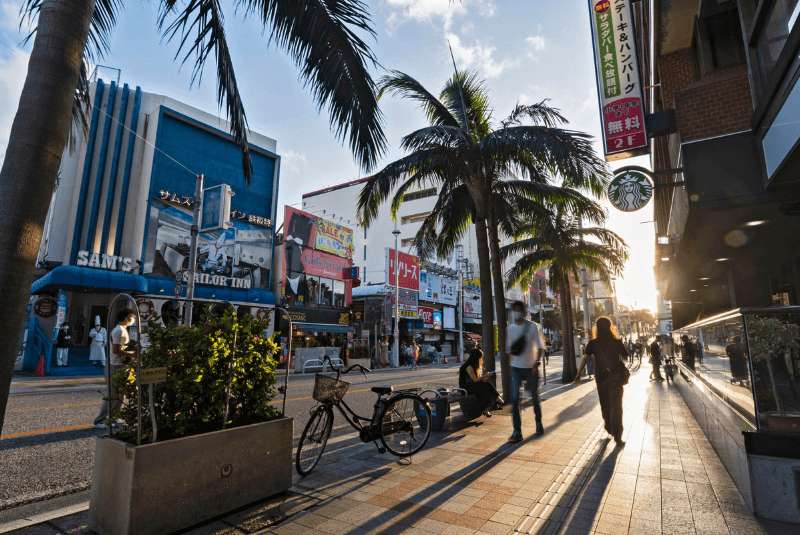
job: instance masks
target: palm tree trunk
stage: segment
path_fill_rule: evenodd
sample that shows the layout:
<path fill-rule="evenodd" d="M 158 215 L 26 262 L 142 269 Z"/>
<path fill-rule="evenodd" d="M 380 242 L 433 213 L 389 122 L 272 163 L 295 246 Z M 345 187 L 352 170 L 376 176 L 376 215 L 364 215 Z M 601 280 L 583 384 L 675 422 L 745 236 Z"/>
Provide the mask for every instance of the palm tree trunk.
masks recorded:
<path fill-rule="evenodd" d="M 0 249 L 0 322 L 6 334 L 0 338 L 0 432 L 2 428 L 19 337 L 22 328 L 44 222 L 71 122 L 71 111 L 95 0 L 43 0 L 38 18 L 37 31 L 19 104 L 12 126 L 0 178 Z"/>
<path fill-rule="evenodd" d="M 576 375 L 577 369 L 574 344 L 573 321 L 571 294 L 568 275 L 564 273 L 561 277 L 560 286 L 563 350 L 562 383 L 568 383 L 573 381 Z"/>
<path fill-rule="evenodd" d="M 499 235 L 494 210 L 489 206 L 488 232 L 489 236 L 490 257 L 492 276 L 495 310 L 498 328 L 498 345 L 499 349 L 503 392 L 511 392 L 510 380 L 511 379 L 509 357 L 506 351 L 507 323 L 506 306 L 504 288 L 504 281 L 500 251 Z M 504 399 L 508 400 L 511 396 L 506 395 Z"/>
<path fill-rule="evenodd" d="M 480 279 L 481 299 L 482 345 L 484 356 L 484 361 L 487 371 L 495 371 L 493 320 L 493 308 L 491 278 L 491 271 L 487 230 L 485 220 L 478 215 L 474 220 L 475 225 Z M 491 380 L 496 388 L 496 375 Z"/>

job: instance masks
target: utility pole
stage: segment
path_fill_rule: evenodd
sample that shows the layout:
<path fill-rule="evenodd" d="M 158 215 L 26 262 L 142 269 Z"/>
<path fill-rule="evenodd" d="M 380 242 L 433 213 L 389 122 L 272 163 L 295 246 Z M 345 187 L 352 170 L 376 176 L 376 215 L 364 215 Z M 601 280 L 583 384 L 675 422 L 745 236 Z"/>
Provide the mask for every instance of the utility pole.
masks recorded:
<path fill-rule="evenodd" d="M 399 323 L 400 319 L 399 304 L 399 248 L 398 244 L 400 232 L 397 227 L 397 222 L 395 219 L 395 227 L 392 233 L 395 238 L 395 258 L 394 262 L 395 282 L 395 314 L 394 329 L 393 358 L 392 367 L 399 367 L 400 358 L 399 351 Z"/>
<path fill-rule="evenodd" d="M 187 301 L 184 306 L 184 325 L 192 325 L 193 309 L 193 302 L 195 290 L 195 276 L 198 253 L 198 238 L 199 232 L 202 222 L 202 201 L 204 178 L 203 173 L 196 175 L 196 183 L 193 210 L 193 217 L 191 229 L 191 240 L 189 262 L 189 279 L 187 285 Z"/>
<path fill-rule="evenodd" d="M 463 331 L 464 319 L 464 285 L 463 264 L 464 260 L 463 255 L 463 244 L 457 244 L 457 261 L 459 280 L 459 358 L 459 362 L 464 362 L 464 335 Z"/>

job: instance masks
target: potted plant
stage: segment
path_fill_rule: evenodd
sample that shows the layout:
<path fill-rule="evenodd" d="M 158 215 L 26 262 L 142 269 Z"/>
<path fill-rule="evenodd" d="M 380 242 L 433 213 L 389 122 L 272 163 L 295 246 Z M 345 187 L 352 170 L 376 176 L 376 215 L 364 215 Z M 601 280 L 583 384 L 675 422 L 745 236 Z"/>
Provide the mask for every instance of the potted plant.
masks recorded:
<path fill-rule="evenodd" d="M 767 421 L 767 429 L 775 429 L 798 431 L 798 415 L 785 413 L 775 377 L 774 360 L 786 360 L 788 353 L 790 361 L 791 353 L 800 349 L 800 326 L 774 317 L 764 317 L 752 316 L 747 319 L 747 328 L 750 357 L 754 365 L 762 362 L 766 369 L 774 403 L 775 411 L 764 411 Z"/>
<path fill-rule="evenodd" d="M 233 308 L 216 315 L 209 310 L 192 326 L 166 326 L 153 319 L 143 329 L 147 344 L 140 356 L 141 377 L 137 377 L 134 365 L 122 370 L 113 378 L 123 394 L 124 404 L 111 420 L 122 420 L 121 432 L 97 439 L 90 510 L 90 528 L 101 534 L 141 534 L 174 532 L 286 490 L 291 486 L 292 419 L 283 417 L 271 403 L 276 393 L 275 384 L 278 346 L 264 335 L 267 323 L 251 316 L 238 317 Z M 142 387 L 141 383 L 161 374 L 162 383 Z M 137 403 L 137 391 L 142 391 L 141 403 Z"/>

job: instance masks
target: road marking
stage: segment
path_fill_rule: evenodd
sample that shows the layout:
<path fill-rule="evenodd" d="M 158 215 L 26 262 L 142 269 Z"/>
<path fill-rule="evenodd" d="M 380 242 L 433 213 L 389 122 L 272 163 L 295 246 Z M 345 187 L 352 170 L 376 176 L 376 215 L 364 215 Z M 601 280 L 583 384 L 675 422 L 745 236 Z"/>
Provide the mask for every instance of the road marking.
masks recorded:
<path fill-rule="evenodd" d="M 55 519 L 60 518 L 88 510 L 89 508 L 89 501 L 84 501 L 79 503 L 54 510 L 36 514 L 29 517 L 16 520 L 0 524 L 0 534 L 28 527 L 30 527 Z"/>
<path fill-rule="evenodd" d="M 47 428 L 21 432 L 0 435 L 0 440 L 10 440 L 19 438 L 37 436 L 47 434 L 60 433 L 73 431 L 93 429 L 94 425 L 80 424 L 81 425 L 76 425 L 51 428 Z"/>

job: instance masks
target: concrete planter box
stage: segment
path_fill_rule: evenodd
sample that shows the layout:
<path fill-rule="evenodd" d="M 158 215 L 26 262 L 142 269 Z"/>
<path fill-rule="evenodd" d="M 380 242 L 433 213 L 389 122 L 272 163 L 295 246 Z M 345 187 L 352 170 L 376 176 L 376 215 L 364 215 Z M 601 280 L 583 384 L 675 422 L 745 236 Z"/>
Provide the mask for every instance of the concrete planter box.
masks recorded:
<path fill-rule="evenodd" d="M 102 535 L 146 534 L 163 534 L 183 529 L 257 501 L 288 490 L 292 483 L 292 451 L 293 419 L 282 418 L 266 422 L 151 444 L 135 446 L 110 438 L 97 438 L 89 519 L 91 529 Z"/>

